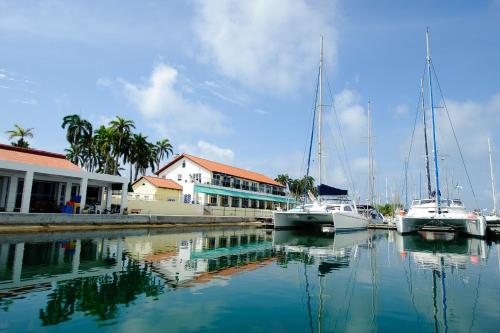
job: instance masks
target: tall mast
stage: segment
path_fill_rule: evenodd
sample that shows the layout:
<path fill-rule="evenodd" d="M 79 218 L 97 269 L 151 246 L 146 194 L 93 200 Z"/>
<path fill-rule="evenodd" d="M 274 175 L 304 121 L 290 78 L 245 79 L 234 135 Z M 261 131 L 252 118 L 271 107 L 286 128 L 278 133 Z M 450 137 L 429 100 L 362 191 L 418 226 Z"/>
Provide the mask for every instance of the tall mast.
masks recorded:
<path fill-rule="evenodd" d="M 427 64 L 427 68 L 429 79 L 429 89 L 432 120 L 433 138 L 434 162 L 435 171 L 436 189 L 436 199 L 437 213 L 440 214 L 441 208 L 441 198 L 439 178 L 439 173 L 437 153 L 436 135 L 435 114 L 433 97 L 432 84 L 432 73 L 430 52 L 429 39 L 429 29 L 427 29 L 426 34 Z"/>
<path fill-rule="evenodd" d="M 372 154 L 371 129 L 371 103 L 372 102 L 368 101 L 368 107 L 367 111 L 368 117 L 368 204 L 373 206 L 373 164 L 372 160 L 373 160 Z"/>
<path fill-rule="evenodd" d="M 320 51 L 319 77 L 319 98 L 318 121 L 318 169 L 319 167 L 318 176 L 318 185 L 321 185 L 322 181 L 322 113 L 323 101 L 322 97 L 323 91 L 322 93 L 323 77 L 323 36 L 321 36 Z"/>
<path fill-rule="evenodd" d="M 427 192 L 428 198 L 430 198 L 432 193 L 431 184 L 430 174 L 429 159 L 428 145 L 427 130 L 426 112 L 425 109 L 424 98 L 423 77 L 422 77 L 420 82 L 421 94 L 421 103 L 423 118 L 424 132 L 425 154 L 425 165 L 427 184 Z"/>
<path fill-rule="evenodd" d="M 488 145 L 489 155 L 490 169 L 491 181 L 493 200 L 493 214 L 496 215 L 497 213 L 496 197 L 495 186 L 495 181 L 493 168 L 492 153 L 490 141 L 490 138 L 488 138 Z"/>

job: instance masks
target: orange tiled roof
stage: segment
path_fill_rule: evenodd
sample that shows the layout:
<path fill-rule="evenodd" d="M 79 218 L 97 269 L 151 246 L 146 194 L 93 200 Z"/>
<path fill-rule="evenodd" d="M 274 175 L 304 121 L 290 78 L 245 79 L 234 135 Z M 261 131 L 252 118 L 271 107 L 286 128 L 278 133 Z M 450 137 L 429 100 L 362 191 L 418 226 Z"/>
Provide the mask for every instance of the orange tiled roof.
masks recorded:
<path fill-rule="evenodd" d="M 284 187 L 282 184 L 264 175 L 258 173 L 235 167 L 212 161 L 191 155 L 187 154 L 181 154 L 173 160 L 156 172 L 157 175 L 183 157 L 185 157 L 190 160 L 198 164 L 208 170 L 212 172 L 217 172 L 245 179 L 277 186 Z"/>
<path fill-rule="evenodd" d="M 155 186 L 161 188 L 173 189 L 177 190 L 181 190 L 184 188 L 183 187 L 172 180 L 156 177 L 148 176 L 144 176 L 140 178 L 139 178 L 134 184 L 138 182 L 142 179 L 144 178 Z"/>
<path fill-rule="evenodd" d="M 9 161 L 43 166 L 48 167 L 71 170 L 74 171 L 82 171 L 82 169 L 68 160 L 64 155 L 35 149 L 15 147 L 8 145 L 0 144 L 0 160 L 4 160 Z"/>

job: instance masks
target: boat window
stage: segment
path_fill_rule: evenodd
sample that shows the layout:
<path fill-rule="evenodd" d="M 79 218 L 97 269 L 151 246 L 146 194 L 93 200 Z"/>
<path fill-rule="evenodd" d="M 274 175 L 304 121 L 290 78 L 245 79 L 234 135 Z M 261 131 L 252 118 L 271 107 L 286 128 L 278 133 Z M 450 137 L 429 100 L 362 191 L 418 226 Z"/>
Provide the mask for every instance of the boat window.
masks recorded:
<path fill-rule="evenodd" d="M 463 202 L 462 204 L 461 200 L 452 200 L 453 204 L 459 206 L 463 206 Z"/>
<path fill-rule="evenodd" d="M 352 211 L 351 207 L 349 206 L 344 206 L 343 210 L 346 211 Z"/>

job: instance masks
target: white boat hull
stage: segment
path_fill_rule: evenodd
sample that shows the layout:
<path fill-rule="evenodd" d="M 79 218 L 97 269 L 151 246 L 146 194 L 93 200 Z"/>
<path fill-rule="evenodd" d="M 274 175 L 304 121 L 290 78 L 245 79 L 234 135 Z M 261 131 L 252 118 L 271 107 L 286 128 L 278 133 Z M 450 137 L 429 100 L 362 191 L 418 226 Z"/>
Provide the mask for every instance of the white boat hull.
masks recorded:
<path fill-rule="evenodd" d="M 353 214 L 338 212 L 275 212 L 273 215 L 274 228 L 278 229 L 283 228 L 305 228 L 320 227 L 326 225 L 333 225 L 335 230 L 336 231 L 349 230 L 366 229 L 368 225 L 368 219 L 358 214 Z"/>
<path fill-rule="evenodd" d="M 456 230 L 461 231 L 476 236 L 482 237 L 486 236 L 487 228 L 486 220 L 484 217 L 470 218 L 462 217 L 464 218 L 455 217 L 451 217 L 444 215 L 435 215 L 437 216 L 421 217 L 411 217 L 407 216 L 401 218 L 396 221 L 397 231 L 402 234 L 417 231 L 427 227 L 450 227 Z"/>

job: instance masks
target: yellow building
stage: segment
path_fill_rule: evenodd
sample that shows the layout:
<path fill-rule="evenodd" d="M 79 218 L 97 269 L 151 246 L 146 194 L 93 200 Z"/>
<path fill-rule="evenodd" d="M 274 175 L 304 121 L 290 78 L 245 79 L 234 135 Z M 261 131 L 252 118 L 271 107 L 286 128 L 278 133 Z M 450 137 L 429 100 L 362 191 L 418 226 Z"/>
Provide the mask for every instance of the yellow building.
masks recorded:
<path fill-rule="evenodd" d="M 178 184 L 172 180 L 149 176 L 143 176 L 133 183 L 132 187 L 134 191 L 132 195 L 133 199 L 152 200 L 160 201 L 179 202 L 181 201 L 183 188 Z"/>

